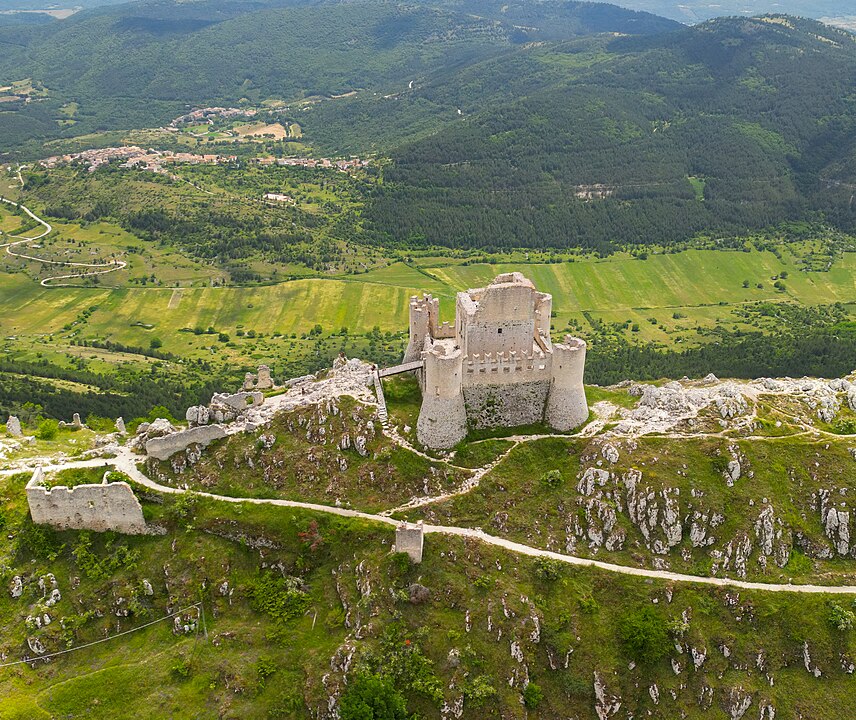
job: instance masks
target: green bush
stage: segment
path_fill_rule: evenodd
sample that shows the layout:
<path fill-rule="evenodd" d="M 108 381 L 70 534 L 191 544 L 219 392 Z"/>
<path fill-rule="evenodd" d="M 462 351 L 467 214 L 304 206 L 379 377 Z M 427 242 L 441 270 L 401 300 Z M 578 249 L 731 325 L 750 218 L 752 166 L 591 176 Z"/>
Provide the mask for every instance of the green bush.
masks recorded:
<path fill-rule="evenodd" d="M 52 440 L 56 438 L 59 430 L 59 424 L 57 420 L 51 419 L 45 419 L 40 422 L 36 434 L 37 438 L 44 440 Z"/>
<path fill-rule="evenodd" d="M 839 631 L 846 631 L 851 629 L 856 621 L 856 614 L 851 610 L 845 608 L 834 602 L 831 606 L 829 619 L 830 623 Z"/>
<path fill-rule="evenodd" d="M 559 578 L 561 567 L 561 562 L 550 558 L 539 557 L 535 561 L 535 575 L 541 580 L 547 582 L 553 582 Z"/>
<path fill-rule="evenodd" d="M 306 610 L 309 604 L 309 596 L 301 590 L 302 581 L 298 578 L 289 576 L 284 578 L 269 572 L 252 581 L 246 590 L 252 608 L 269 616 L 279 623 L 285 623 L 302 615 Z"/>
<path fill-rule="evenodd" d="M 530 682 L 526 686 L 523 692 L 523 698 L 524 704 L 527 709 L 536 709 L 543 699 L 543 692 L 539 686 L 534 683 Z"/>
<path fill-rule="evenodd" d="M 487 700 L 494 698 L 498 693 L 492 684 L 490 676 L 484 675 L 479 675 L 466 683 L 463 688 L 463 693 L 466 703 L 469 708 L 476 709 L 483 707 Z"/>
<path fill-rule="evenodd" d="M 631 658 L 640 662 L 654 662 L 665 656 L 669 652 L 670 646 L 669 628 L 667 622 L 660 612 L 649 606 L 644 606 L 638 609 L 626 612 L 619 620 L 619 636 Z"/>
<path fill-rule="evenodd" d="M 339 720 L 405 720 L 407 716 L 405 699 L 394 687 L 389 679 L 379 675 L 362 674 L 356 677 L 350 684 L 341 698 Z"/>
<path fill-rule="evenodd" d="M 563 480 L 562 474 L 558 469 L 554 469 L 547 472 L 542 475 L 540 481 L 544 485 L 553 489 L 557 488 L 562 484 Z"/>

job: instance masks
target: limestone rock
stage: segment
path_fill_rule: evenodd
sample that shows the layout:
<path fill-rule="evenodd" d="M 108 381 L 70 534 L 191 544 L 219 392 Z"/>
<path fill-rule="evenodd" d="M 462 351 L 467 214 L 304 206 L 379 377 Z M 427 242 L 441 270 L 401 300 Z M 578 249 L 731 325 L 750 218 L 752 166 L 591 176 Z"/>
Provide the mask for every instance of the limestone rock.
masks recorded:
<path fill-rule="evenodd" d="M 27 638 L 27 644 L 31 651 L 38 655 L 43 655 L 46 651 L 46 649 L 42 643 L 39 638 Z"/>
<path fill-rule="evenodd" d="M 740 687 L 730 689 L 727 708 L 731 720 L 741 720 L 752 703 L 752 696 Z"/>
<path fill-rule="evenodd" d="M 210 415 L 209 408 L 203 405 L 192 406 L 187 409 L 185 417 L 191 427 L 202 425 L 206 425 L 209 423 Z"/>
<path fill-rule="evenodd" d="M 601 451 L 603 456 L 610 464 L 614 464 L 618 462 L 619 458 L 619 452 L 613 445 L 609 444 L 605 444 Z"/>
<path fill-rule="evenodd" d="M 20 598 L 23 593 L 23 583 L 22 579 L 20 575 L 15 575 L 12 579 L 10 586 L 10 593 L 11 597 L 15 599 Z"/>
<path fill-rule="evenodd" d="M 19 418 L 13 415 L 10 415 L 7 421 L 6 426 L 6 430 L 8 434 L 14 437 L 22 437 L 23 435 L 21 424 Z"/>
<path fill-rule="evenodd" d="M 601 675 L 598 671 L 594 671 L 594 680 L 595 708 L 598 720 L 608 720 L 617 714 L 621 706 L 621 700 L 607 691 L 606 685 Z"/>
<path fill-rule="evenodd" d="M 821 517 L 826 535 L 832 541 L 837 553 L 843 556 L 848 555 L 850 550 L 849 542 L 850 538 L 849 527 L 850 514 L 848 510 L 835 508 L 830 501 L 830 490 L 822 490 L 818 492 L 821 509 Z"/>
<path fill-rule="evenodd" d="M 126 426 L 122 417 L 117 418 L 115 423 L 116 431 L 123 435 L 127 434 Z"/>

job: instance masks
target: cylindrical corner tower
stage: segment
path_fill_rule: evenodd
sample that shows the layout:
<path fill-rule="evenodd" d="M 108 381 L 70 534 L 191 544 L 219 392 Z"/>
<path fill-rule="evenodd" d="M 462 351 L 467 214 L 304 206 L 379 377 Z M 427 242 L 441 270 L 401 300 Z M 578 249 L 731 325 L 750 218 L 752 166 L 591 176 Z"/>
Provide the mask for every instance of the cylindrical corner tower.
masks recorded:
<path fill-rule="evenodd" d="M 582 424 L 588 417 L 588 410 L 583 383 L 583 378 L 586 350 L 586 342 L 568 335 L 563 343 L 553 344 L 552 379 L 545 416 L 547 424 L 554 429 L 562 432 L 570 430 Z"/>
<path fill-rule="evenodd" d="M 417 425 L 417 438 L 422 445 L 436 449 L 449 449 L 465 438 L 467 430 L 467 419 L 462 386 L 462 354 L 459 348 L 446 352 L 445 346 L 437 344 L 432 350 L 424 353 L 424 375 L 423 398 Z"/>

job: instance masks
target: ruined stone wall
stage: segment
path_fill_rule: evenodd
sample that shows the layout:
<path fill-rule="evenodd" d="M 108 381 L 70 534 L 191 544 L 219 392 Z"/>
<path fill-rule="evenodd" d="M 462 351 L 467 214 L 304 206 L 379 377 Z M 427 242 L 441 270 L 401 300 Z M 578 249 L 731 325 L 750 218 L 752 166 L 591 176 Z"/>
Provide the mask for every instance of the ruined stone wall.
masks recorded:
<path fill-rule="evenodd" d="M 550 380 L 545 378 L 528 382 L 510 382 L 506 384 L 472 384 L 464 387 L 464 394 L 467 417 L 471 425 L 476 428 L 499 427 L 509 427 L 543 422 L 544 410 L 550 387 Z"/>
<path fill-rule="evenodd" d="M 402 552 L 407 553 L 413 563 L 420 563 L 422 560 L 423 552 L 424 534 L 423 525 L 420 520 L 417 524 L 412 524 L 405 522 L 401 523 L 396 529 L 396 539 L 395 546 L 396 552 Z"/>
<path fill-rule="evenodd" d="M 145 446 L 147 455 L 160 460 L 166 460 L 174 454 L 184 450 L 194 444 L 206 446 L 215 440 L 226 437 L 226 430 L 221 425 L 202 425 L 197 427 L 148 440 Z"/>
<path fill-rule="evenodd" d="M 147 529 L 140 504 L 128 483 L 120 482 L 76 486 L 72 488 L 60 486 L 49 489 L 43 485 L 45 473 L 39 468 L 25 488 L 33 523 L 50 525 L 59 529 L 75 529 L 99 531 L 111 530 L 128 534 L 145 534 Z"/>

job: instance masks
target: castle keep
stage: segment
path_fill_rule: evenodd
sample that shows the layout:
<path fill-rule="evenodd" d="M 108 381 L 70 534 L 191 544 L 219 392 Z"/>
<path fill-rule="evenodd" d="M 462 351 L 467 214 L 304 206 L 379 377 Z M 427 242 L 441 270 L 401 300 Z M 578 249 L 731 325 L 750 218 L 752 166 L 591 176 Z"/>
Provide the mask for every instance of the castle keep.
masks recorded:
<path fill-rule="evenodd" d="M 439 323 L 439 301 L 430 295 L 411 299 L 409 337 L 404 363 L 422 360 L 424 366 L 418 372 L 423 399 L 417 427 L 418 440 L 426 447 L 451 448 L 466 436 L 468 423 L 477 428 L 523 425 L 542 422 L 559 431 L 568 431 L 586 420 L 588 411 L 582 382 L 586 348 L 584 340 L 566 335 L 564 343 L 553 344 L 550 339 L 551 295 L 537 291 L 531 281 L 518 272 L 498 275 L 488 287 L 457 293 L 455 324 Z"/>

